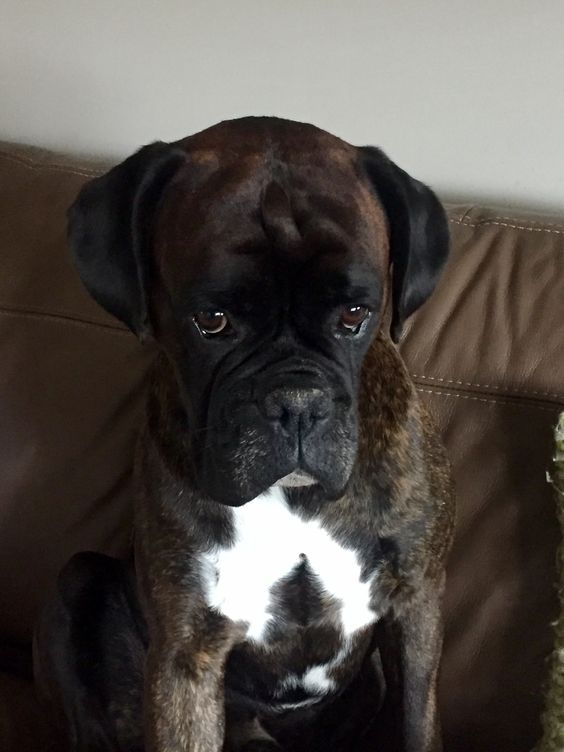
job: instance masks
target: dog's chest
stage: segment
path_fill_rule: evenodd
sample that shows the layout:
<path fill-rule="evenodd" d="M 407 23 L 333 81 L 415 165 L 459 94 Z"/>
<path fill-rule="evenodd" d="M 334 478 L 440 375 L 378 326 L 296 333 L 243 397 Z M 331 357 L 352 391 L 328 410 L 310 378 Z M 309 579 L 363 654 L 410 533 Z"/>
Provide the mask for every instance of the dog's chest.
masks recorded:
<path fill-rule="evenodd" d="M 356 552 L 339 544 L 317 520 L 304 520 L 289 509 L 282 489 L 275 488 L 233 511 L 236 534 L 233 547 L 213 550 L 202 557 L 202 564 L 208 605 L 234 621 L 248 622 L 248 640 L 263 642 L 276 631 L 278 635 L 286 628 L 305 627 L 330 619 L 344 641 L 377 618 L 370 607 L 370 581 L 361 581 L 361 566 Z"/>

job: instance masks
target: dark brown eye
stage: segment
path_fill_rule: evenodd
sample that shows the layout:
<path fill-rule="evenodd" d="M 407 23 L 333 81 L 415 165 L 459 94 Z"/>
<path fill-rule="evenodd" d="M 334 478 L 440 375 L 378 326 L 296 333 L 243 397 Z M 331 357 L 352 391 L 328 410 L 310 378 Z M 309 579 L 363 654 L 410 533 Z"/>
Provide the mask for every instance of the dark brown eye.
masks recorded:
<path fill-rule="evenodd" d="M 369 309 L 365 306 L 361 305 L 355 306 L 347 306 L 342 309 L 341 312 L 339 324 L 341 330 L 347 333 L 355 334 L 359 331 L 362 324 L 368 317 L 370 313 Z"/>
<path fill-rule="evenodd" d="M 230 328 L 229 318 L 223 312 L 217 311 L 205 311 L 196 313 L 193 320 L 202 336 L 212 336 L 227 333 Z"/>

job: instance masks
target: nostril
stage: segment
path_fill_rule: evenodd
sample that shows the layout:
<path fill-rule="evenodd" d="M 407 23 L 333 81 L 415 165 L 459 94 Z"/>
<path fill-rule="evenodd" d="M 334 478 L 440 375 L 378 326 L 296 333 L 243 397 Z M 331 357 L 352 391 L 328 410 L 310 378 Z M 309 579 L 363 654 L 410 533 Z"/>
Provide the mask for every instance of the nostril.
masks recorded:
<path fill-rule="evenodd" d="M 280 420 L 287 419 L 288 415 L 288 411 L 286 406 L 280 396 L 277 392 L 272 392 L 265 397 L 264 404 L 264 413 L 267 418 L 271 420 Z"/>
<path fill-rule="evenodd" d="M 279 387 L 268 394 L 264 401 L 264 412 L 266 419 L 278 422 L 286 431 L 294 431 L 309 432 L 318 421 L 326 419 L 331 414 L 332 404 L 331 397 L 319 388 L 300 389 L 287 387 L 283 388 Z"/>
<path fill-rule="evenodd" d="M 315 420 L 322 420 L 326 418 L 330 415 L 332 408 L 332 403 L 330 398 L 326 398 L 323 396 L 312 404 L 310 413 L 312 418 Z"/>
<path fill-rule="evenodd" d="M 264 413 L 265 417 L 272 422 L 280 425 L 285 431 L 290 432 L 296 429 L 300 418 L 300 413 L 295 411 L 292 406 L 285 401 L 280 399 L 275 395 L 270 395 L 265 399 Z"/>
<path fill-rule="evenodd" d="M 284 429 L 287 431 L 291 431 L 295 426 L 299 420 L 299 415 L 297 416 L 285 407 L 279 404 L 268 413 L 267 412 L 267 417 L 272 421 L 279 424 Z"/>

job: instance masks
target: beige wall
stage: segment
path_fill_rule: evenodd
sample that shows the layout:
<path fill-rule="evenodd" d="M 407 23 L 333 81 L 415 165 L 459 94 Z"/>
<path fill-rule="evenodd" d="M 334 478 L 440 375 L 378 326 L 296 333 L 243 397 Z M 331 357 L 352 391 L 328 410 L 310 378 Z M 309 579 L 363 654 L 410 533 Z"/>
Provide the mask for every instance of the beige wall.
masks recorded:
<path fill-rule="evenodd" d="M 353 142 L 379 144 L 408 171 L 432 184 L 444 195 L 564 211 L 564 2 L 560 0 L 449 0 L 391 0 L 379 2 L 364 0 L 7 0 L 0 0 L 0 137 L 85 152 L 122 155 L 148 140 L 178 138 L 222 119 L 247 114 L 274 114 L 313 122 Z"/>

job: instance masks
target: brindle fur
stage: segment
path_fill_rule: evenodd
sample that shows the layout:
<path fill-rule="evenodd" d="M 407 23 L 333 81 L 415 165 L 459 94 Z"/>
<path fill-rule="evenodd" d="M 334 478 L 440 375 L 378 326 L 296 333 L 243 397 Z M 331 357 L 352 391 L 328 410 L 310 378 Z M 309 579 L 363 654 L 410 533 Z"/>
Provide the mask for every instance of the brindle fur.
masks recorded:
<path fill-rule="evenodd" d="M 345 493 L 328 504 L 319 486 L 286 489 L 289 503 L 304 518 L 317 517 L 338 541 L 356 548 L 367 571 L 379 570 L 371 600 L 380 620 L 356 635 L 345 663 L 334 669 L 333 677 L 344 692 L 318 704 L 285 713 L 273 713 L 259 702 L 249 704 L 237 689 L 239 667 L 257 664 L 266 673 L 289 666 L 296 670 L 332 657 L 338 644 L 330 603 L 325 604 L 326 621 L 261 648 L 245 642 L 245 625 L 231 622 L 207 608 L 196 555 L 213 543 L 228 542 L 232 529 L 227 507 L 211 499 L 199 485 L 193 443 L 202 438 L 186 431 L 186 409 L 171 348 L 159 355 L 153 369 L 147 402 L 146 421 L 136 458 L 135 570 L 96 554 L 78 554 L 60 576 L 58 597 L 46 610 L 36 636 L 36 672 L 41 690 L 64 714 L 75 750 L 177 752 L 257 752 L 280 749 L 286 752 L 326 751 L 439 752 L 441 746 L 436 704 L 436 681 L 442 641 L 440 606 L 444 584 L 444 567 L 452 536 L 454 511 L 448 466 L 444 452 L 388 331 L 390 298 L 383 270 L 382 319 L 363 362 L 359 391 L 359 448 Z M 166 306 L 157 290 L 153 301 L 166 329 Z M 208 169 L 214 153 L 199 150 L 201 169 Z"/>

